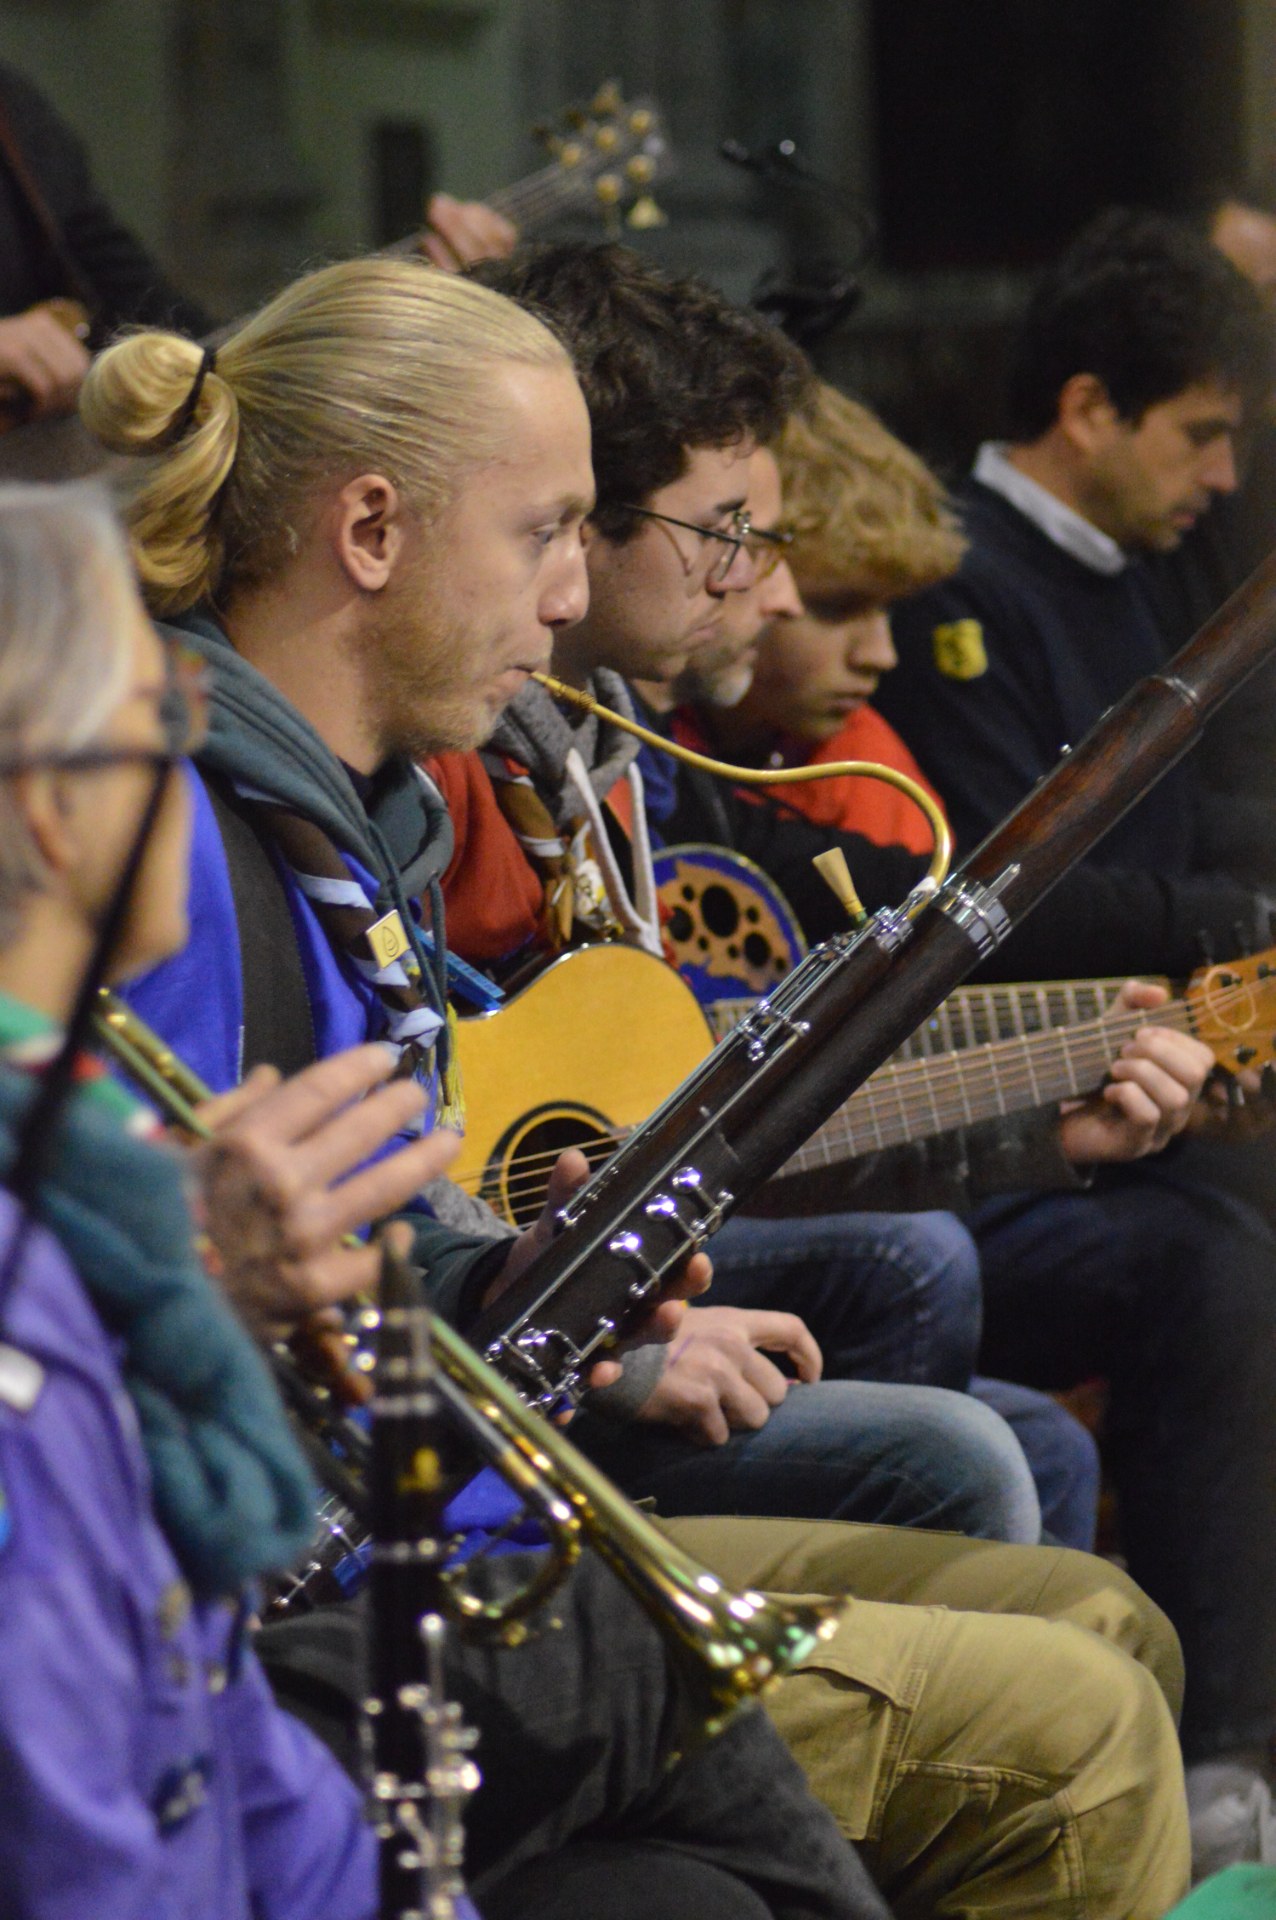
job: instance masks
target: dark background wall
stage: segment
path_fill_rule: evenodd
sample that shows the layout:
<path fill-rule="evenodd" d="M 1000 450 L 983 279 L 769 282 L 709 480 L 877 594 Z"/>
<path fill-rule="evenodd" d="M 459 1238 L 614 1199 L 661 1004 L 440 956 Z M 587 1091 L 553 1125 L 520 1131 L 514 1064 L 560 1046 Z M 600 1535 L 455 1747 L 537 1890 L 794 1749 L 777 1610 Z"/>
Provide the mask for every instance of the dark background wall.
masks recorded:
<path fill-rule="evenodd" d="M 0 15 L 0 55 L 31 71 L 88 139 L 105 187 L 176 274 L 218 312 L 240 311 L 309 261 L 380 243 L 404 226 L 431 185 L 485 195 L 539 162 L 528 129 L 611 76 L 659 101 L 677 154 L 678 174 L 660 190 L 670 225 L 630 237 L 676 268 L 701 270 L 744 299 L 765 273 L 804 277 L 853 262 L 865 210 L 879 231 L 854 318 L 822 351 L 826 371 L 874 403 L 898 429 L 951 469 L 998 423 L 1005 341 L 1034 270 L 1082 220 L 1111 200 L 1177 201 L 1216 175 L 1273 166 L 1276 153 L 1276 4 L 1268 0 L 789 0 L 6 0 Z M 725 165 L 716 149 L 729 136 L 755 149 L 789 137 L 830 191 L 779 190 Z"/>

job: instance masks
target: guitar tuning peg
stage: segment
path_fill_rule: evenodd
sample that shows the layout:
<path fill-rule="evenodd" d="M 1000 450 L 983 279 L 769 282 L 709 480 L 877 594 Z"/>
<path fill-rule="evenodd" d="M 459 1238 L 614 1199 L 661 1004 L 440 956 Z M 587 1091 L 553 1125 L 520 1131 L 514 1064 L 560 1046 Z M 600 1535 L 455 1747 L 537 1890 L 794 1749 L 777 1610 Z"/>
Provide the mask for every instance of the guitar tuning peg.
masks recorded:
<path fill-rule="evenodd" d="M 627 124 L 630 134 L 636 138 L 641 139 L 651 132 L 655 122 L 655 116 L 649 108 L 636 108 L 629 115 Z"/>
<path fill-rule="evenodd" d="M 604 84 L 595 95 L 591 103 L 591 111 L 597 116 L 614 117 L 622 111 L 623 101 L 618 83 L 612 81 Z"/>
<path fill-rule="evenodd" d="M 647 194 L 640 197 L 634 204 L 627 217 L 627 224 L 631 229 L 643 231 L 661 227 L 667 224 L 667 217 L 651 195 Z"/>
<path fill-rule="evenodd" d="M 578 132 L 585 128 L 588 116 L 584 111 L 578 108 L 566 109 L 562 116 L 563 123 L 568 129 Z"/>
<path fill-rule="evenodd" d="M 593 144 L 600 153 L 609 154 L 615 152 L 619 145 L 619 135 L 614 125 L 608 124 L 597 127 L 593 134 Z"/>
<path fill-rule="evenodd" d="M 650 184 L 655 174 L 655 164 L 649 155 L 641 154 L 634 156 L 627 161 L 625 168 L 626 177 L 633 185 L 644 187 Z"/>

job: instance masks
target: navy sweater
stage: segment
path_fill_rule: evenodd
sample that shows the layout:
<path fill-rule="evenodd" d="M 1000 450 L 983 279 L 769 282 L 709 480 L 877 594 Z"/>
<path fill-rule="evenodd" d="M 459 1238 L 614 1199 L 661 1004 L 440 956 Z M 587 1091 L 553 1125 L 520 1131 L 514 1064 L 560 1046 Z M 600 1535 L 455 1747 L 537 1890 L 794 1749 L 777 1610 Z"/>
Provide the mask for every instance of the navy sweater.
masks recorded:
<path fill-rule="evenodd" d="M 947 804 L 960 851 L 967 854 L 1130 686 L 1163 663 L 1167 652 L 1142 566 L 1136 561 L 1115 575 L 1103 575 L 1064 552 L 1001 495 L 971 479 L 957 496 L 970 549 L 957 576 L 898 607 L 893 625 L 901 666 L 883 682 L 877 705 L 907 741 Z M 1000 978 L 1188 971 L 1203 958 L 1203 941 L 1220 958 L 1268 939 L 1267 902 L 1202 861 L 1197 776 L 1189 760 L 1174 769 L 1101 840 L 1090 859 L 1072 870 L 994 958 L 987 971 Z M 935 630 L 975 621 L 947 639 Z M 968 678 L 953 675 L 954 656 Z"/>

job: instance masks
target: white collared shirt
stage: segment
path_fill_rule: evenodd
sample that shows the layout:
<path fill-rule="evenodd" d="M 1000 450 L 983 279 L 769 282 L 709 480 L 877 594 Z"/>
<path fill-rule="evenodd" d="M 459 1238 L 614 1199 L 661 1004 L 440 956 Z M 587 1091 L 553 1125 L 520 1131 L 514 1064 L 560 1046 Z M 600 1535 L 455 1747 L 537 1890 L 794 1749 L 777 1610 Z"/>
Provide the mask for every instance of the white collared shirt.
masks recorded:
<path fill-rule="evenodd" d="M 1116 542 L 1040 484 L 1012 464 L 1007 455 L 1007 442 L 984 442 L 979 449 L 972 477 L 1002 496 L 1046 535 L 1052 542 L 1091 570 L 1110 576 L 1121 572 L 1128 563 L 1128 556 Z"/>

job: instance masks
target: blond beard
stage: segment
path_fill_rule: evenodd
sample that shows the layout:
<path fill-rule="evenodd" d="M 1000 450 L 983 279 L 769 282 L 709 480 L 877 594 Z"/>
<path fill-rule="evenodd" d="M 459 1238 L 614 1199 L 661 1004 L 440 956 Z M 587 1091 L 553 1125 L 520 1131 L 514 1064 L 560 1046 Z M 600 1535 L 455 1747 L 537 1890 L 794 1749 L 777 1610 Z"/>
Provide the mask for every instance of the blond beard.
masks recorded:
<path fill-rule="evenodd" d="M 372 714 L 380 761 L 401 755 L 418 760 L 441 751 L 468 751 L 484 741 L 495 723 L 484 701 L 465 683 L 466 638 L 437 608 L 440 566 L 417 560 L 379 601 L 376 613 L 352 640 L 368 710 Z"/>

